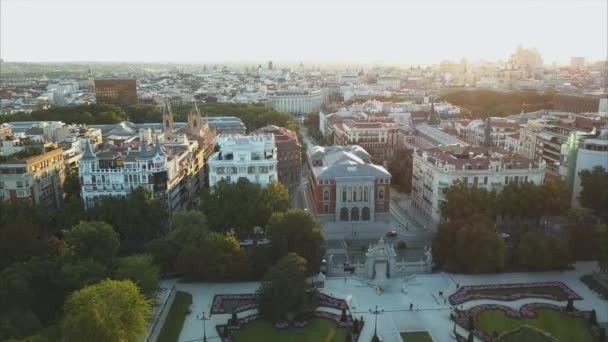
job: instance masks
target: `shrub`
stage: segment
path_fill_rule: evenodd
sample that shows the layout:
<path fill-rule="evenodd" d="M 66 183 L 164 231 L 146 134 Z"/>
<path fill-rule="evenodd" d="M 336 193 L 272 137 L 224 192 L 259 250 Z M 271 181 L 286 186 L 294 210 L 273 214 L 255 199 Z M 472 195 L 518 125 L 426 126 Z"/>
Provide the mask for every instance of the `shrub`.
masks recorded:
<path fill-rule="evenodd" d="M 574 310 L 573 301 L 572 299 L 568 299 L 567 305 L 566 307 L 566 311 L 571 312 L 575 311 Z"/>
<path fill-rule="evenodd" d="M 405 250 L 407 247 L 407 245 L 405 241 L 399 241 L 397 244 L 397 249 L 400 250 Z"/>

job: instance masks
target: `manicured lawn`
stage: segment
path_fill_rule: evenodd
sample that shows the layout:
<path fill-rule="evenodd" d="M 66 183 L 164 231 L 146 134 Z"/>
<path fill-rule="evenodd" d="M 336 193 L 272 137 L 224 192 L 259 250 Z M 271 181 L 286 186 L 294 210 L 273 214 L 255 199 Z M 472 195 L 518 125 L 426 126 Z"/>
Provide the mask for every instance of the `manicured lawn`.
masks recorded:
<path fill-rule="evenodd" d="M 522 293 L 531 294 L 542 294 L 551 295 L 555 296 L 558 300 L 563 301 L 567 301 L 568 295 L 560 288 L 556 286 L 550 286 L 546 287 L 523 287 L 487 289 L 475 289 L 468 291 L 471 295 L 475 294 L 486 295 L 502 295 L 506 296 L 518 294 Z"/>
<path fill-rule="evenodd" d="M 175 297 L 170 309 L 158 338 L 157 342 L 177 342 L 186 316 L 188 313 L 188 309 L 192 302 L 192 295 L 186 292 L 178 291 Z"/>
<path fill-rule="evenodd" d="M 433 342 L 433 341 L 430 335 L 425 331 L 419 331 L 415 332 L 404 332 L 400 333 L 401 339 L 402 337 L 403 342 Z"/>
<path fill-rule="evenodd" d="M 344 342 L 348 333 L 348 329 L 344 328 L 338 328 L 337 323 L 327 319 L 312 319 L 306 327 L 300 328 L 276 329 L 272 323 L 266 321 L 258 320 L 254 321 L 243 326 L 235 337 L 235 342 L 330 342 Z"/>
<path fill-rule="evenodd" d="M 496 310 L 488 310 L 481 313 L 477 318 L 476 327 L 491 336 L 494 331 L 501 333 L 517 329 L 522 325 L 526 324 L 537 328 L 549 333 L 560 341 L 592 342 L 593 338 L 590 332 L 587 321 L 570 317 L 566 314 L 554 310 L 546 309 L 539 309 L 537 312 L 537 317 L 533 319 L 513 319 L 506 316 L 502 311 Z"/>
<path fill-rule="evenodd" d="M 585 275 L 580 278 L 580 280 L 584 283 L 591 289 L 599 294 L 602 298 L 607 299 L 608 299 L 608 288 L 607 288 L 601 283 L 597 280 L 595 279 L 593 275 Z"/>

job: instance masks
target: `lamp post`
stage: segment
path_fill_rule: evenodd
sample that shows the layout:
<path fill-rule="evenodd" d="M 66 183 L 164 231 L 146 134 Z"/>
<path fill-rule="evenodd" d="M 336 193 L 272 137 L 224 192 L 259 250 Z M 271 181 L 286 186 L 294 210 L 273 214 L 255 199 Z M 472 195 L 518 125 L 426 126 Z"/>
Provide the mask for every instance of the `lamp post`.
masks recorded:
<path fill-rule="evenodd" d="M 211 319 L 206 317 L 205 318 L 205 313 L 203 310 L 202 315 L 203 316 L 198 316 L 197 314 L 196 318 L 199 320 L 202 320 L 203 330 L 203 340 L 201 341 L 205 342 L 207 341 L 206 338 L 206 326 L 205 321 Z"/>
<path fill-rule="evenodd" d="M 383 313 L 384 312 L 383 308 L 382 310 L 378 310 L 378 306 L 376 304 L 375 309 L 375 310 L 370 309 L 369 311 L 370 313 L 375 315 L 375 316 L 374 335 L 372 339 L 372 341 L 378 341 L 379 339 L 377 336 L 377 319 L 378 315 Z"/>

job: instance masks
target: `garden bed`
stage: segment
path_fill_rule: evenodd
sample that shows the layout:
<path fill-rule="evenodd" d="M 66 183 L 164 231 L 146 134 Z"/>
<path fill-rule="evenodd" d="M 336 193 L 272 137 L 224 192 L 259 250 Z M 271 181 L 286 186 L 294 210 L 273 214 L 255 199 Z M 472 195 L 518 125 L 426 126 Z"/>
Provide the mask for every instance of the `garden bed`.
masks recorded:
<path fill-rule="evenodd" d="M 559 301 L 567 301 L 568 299 L 577 300 L 583 299 L 567 286 L 560 282 L 543 282 L 541 283 L 498 284 L 494 285 L 482 285 L 462 286 L 453 294 L 449 296 L 449 302 L 453 305 L 458 305 L 472 300 L 485 299 L 504 301 L 512 301 L 524 298 L 541 298 Z"/>
<path fill-rule="evenodd" d="M 505 332 L 515 330 L 524 325 L 529 325 L 549 333 L 561 341 L 593 342 L 599 335 L 599 327 L 590 323 L 591 311 L 576 311 L 570 312 L 566 311 L 564 306 L 541 303 L 533 303 L 522 306 L 519 311 L 506 306 L 494 304 L 487 304 L 479 305 L 463 311 L 458 311 L 452 315 L 452 319 L 463 328 L 468 330 L 471 317 L 474 323 L 473 334 L 483 341 L 491 341 L 494 333 L 499 335 Z"/>
<path fill-rule="evenodd" d="M 225 314 L 235 312 L 237 313 L 257 308 L 257 295 L 253 294 L 220 294 L 214 296 L 212 303 L 211 310 L 211 314 Z"/>
<path fill-rule="evenodd" d="M 400 335 L 403 342 L 433 342 L 432 338 L 431 337 L 427 331 L 415 331 L 411 332 L 401 332 Z"/>

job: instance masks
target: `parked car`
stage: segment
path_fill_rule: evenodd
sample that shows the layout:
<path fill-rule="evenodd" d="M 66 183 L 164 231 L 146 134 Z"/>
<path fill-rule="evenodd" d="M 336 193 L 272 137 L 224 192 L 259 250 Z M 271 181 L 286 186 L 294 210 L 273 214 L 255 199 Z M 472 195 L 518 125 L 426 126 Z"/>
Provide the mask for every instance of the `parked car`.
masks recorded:
<path fill-rule="evenodd" d="M 388 237 L 395 237 L 399 234 L 396 233 L 398 232 L 393 230 L 386 233 L 387 238 Z"/>
<path fill-rule="evenodd" d="M 262 246 L 269 245 L 271 241 L 270 240 L 266 238 L 262 238 L 262 239 L 257 240 L 257 245 Z"/>
<path fill-rule="evenodd" d="M 247 240 L 243 240 L 239 241 L 239 244 L 241 247 L 252 246 L 254 245 L 254 241 L 251 239 L 245 239 Z"/>

